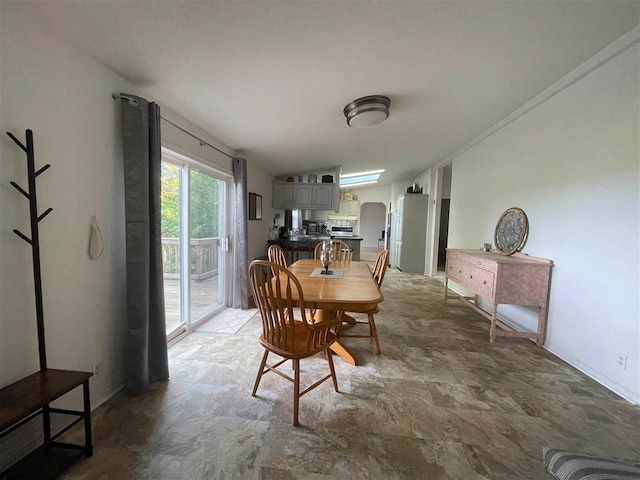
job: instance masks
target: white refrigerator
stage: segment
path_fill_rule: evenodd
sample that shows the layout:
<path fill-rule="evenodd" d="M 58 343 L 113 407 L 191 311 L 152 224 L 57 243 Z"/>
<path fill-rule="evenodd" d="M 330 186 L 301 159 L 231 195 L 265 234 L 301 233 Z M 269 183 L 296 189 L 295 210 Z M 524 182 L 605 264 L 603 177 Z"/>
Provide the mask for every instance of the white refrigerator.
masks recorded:
<path fill-rule="evenodd" d="M 427 242 L 427 226 L 429 207 L 429 196 L 420 194 L 404 194 L 399 196 L 396 203 L 394 248 L 393 257 L 394 262 L 393 266 L 406 273 L 415 273 L 424 274 Z"/>

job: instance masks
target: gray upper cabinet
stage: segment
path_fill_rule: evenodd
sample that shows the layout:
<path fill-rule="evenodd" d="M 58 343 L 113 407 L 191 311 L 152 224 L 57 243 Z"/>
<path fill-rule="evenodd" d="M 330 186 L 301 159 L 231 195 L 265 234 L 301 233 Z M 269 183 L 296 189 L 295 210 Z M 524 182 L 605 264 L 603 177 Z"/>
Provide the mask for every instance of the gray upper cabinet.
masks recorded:
<path fill-rule="evenodd" d="M 273 200 L 272 204 L 273 208 L 280 209 L 290 209 L 294 199 L 293 194 L 293 183 L 273 183 Z"/>
<path fill-rule="evenodd" d="M 297 209 L 311 209 L 313 204 L 312 200 L 313 196 L 312 188 L 308 188 L 312 185 L 306 184 L 293 184 L 293 195 L 294 199 L 293 203 Z"/>
<path fill-rule="evenodd" d="M 334 192 L 338 186 L 334 184 L 322 183 L 302 183 L 280 182 L 273 182 L 273 201 L 272 206 L 276 209 L 287 209 L 330 210 L 336 208 L 333 204 L 333 200 L 336 196 Z"/>
<path fill-rule="evenodd" d="M 313 208 L 321 210 L 327 210 L 331 209 L 332 205 L 332 201 L 334 188 L 334 184 L 312 184 L 312 200 Z"/>

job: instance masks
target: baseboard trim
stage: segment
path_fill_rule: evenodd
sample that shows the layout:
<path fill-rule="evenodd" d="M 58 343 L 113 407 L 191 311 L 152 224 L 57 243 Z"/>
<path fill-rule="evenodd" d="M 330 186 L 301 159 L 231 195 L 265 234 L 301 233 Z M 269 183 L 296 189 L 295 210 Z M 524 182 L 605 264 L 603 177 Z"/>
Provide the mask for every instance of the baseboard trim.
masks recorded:
<path fill-rule="evenodd" d="M 95 400 L 92 405 L 92 411 L 94 411 L 109 400 L 124 390 L 124 384 L 121 384 L 114 389 L 108 392 L 101 396 L 101 398 Z"/>
<path fill-rule="evenodd" d="M 589 377 L 611 391 L 625 400 L 635 405 L 640 405 L 640 394 L 633 392 L 627 388 L 610 379 L 578 359 L 562 350 L 556 346 L 546 343 L 543 348 Z M 497 316 L 498 320 L 516 329 L 521 329 L 522 327 L 514 323 L 513 319 L 510 319 L 498 313 Z M 471 292 L 465 291 L 455 284 L 449 284 L 449 289 L 460 295 L 469 295 Z M 445 277 L 440 277 L 443 281 Z"/>
<path fill-rule="evenodd" d="M 627 401 L 635 405 L 640 405 L 640 394 L 635 393 L 593 369 L 576 358 L 553 345 L 546 344 L 543 348 L 577 369 L 595 381 L 602 385 Z"/>

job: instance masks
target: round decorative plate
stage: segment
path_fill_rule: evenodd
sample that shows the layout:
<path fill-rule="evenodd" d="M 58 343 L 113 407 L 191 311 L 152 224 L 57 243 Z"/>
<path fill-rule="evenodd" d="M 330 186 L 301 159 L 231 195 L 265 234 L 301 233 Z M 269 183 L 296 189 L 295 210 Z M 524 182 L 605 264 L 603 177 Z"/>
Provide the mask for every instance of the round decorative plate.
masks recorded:
<path fill-rule="evenodd" d="M 526 241 L 528 234 L 528 220 L 525 213 L 521 208 L 513 207 L 506 210 L 501 216 L 496 225 L 494 236 L 494 242 L 498 253 L 505 255 L 511 255 L 520 249 Z"/>

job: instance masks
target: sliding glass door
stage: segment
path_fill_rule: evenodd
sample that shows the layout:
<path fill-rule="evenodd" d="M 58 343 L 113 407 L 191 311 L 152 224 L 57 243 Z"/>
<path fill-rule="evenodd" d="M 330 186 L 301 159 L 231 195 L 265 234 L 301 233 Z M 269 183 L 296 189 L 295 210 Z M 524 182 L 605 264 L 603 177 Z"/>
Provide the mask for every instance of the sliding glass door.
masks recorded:
<path fill-rule="evenodd" d="M 163 150 L 162 177 L 162 247 L 165 290 L 165 304 L 167 324 L 167 336 L 169 341 L 189 331 L 212 316 L 226 305 L 227 245 L 227 197 L 229 186 L 229 177 L 167 150 Z"/>

